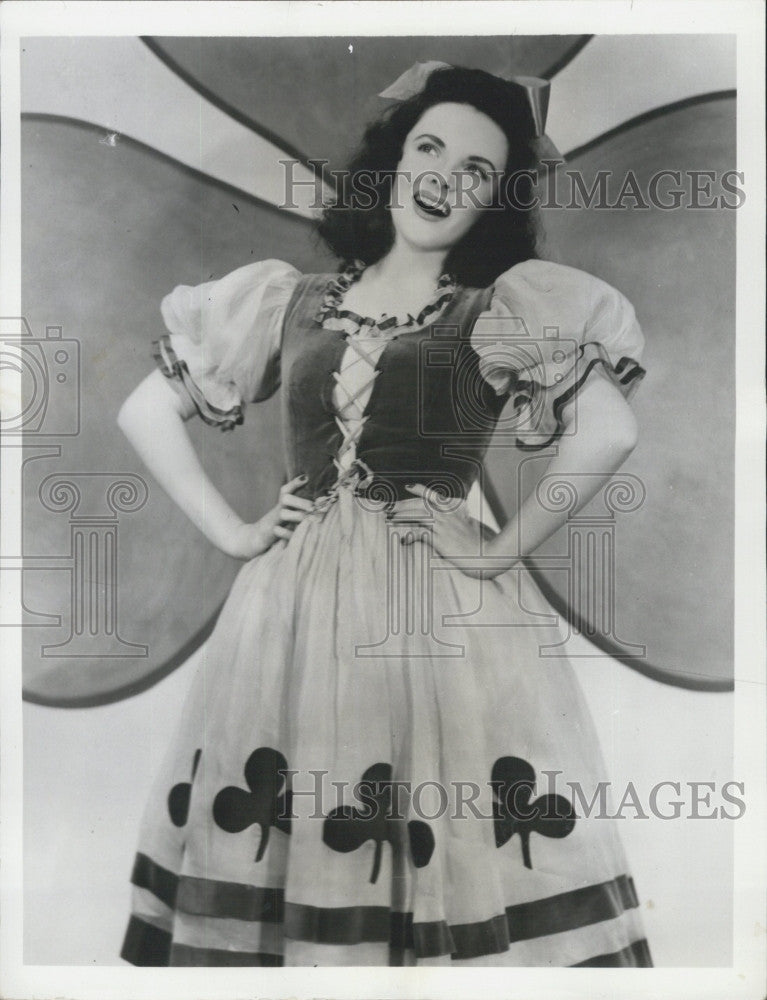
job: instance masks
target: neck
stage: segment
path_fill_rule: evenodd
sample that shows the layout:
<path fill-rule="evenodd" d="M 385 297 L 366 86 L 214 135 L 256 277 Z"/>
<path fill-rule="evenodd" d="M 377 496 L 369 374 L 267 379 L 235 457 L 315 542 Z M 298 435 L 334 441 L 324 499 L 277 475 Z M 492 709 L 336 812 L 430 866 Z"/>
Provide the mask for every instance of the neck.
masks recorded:
<path fill-rule="evenodd" d="M 411 287 L 416 282 L 435 286 L 443 272 L 446 255 L 444 250 L 425 251 L 413 247 L 395 238 L 394 246 L 382 259 L 367 268 L 365 273 L 368 277 L 394 287 L 404 288 Z"/>

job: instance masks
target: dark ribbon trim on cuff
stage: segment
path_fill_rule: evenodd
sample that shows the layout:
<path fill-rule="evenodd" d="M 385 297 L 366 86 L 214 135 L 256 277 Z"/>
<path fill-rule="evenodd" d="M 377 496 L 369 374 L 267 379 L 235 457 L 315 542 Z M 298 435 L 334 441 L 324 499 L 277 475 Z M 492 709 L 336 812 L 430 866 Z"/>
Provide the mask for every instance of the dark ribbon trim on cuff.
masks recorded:
<path fill-rule="evenodd" d="M 149 966 L 156 967 L 168 965 L 171 947 L 171 934 L 157 927 L 133 914 L 129 920 L 120 954 L 121 958 L 134 966 Z"/>
<path fill-rule="evenodd" d="M 633 967 L 652 968 L 653 964 L 647 939 L 641 939 L 616 952 L 596 956 L 571 966 L 575 968 L 582 967 Z"/>
<path fill-rule="evenodd" d="M 618 376 L 622 384 L 627 385 L 633 382 L 638 382 L 642 380 L 646 374 L 646 370 L 639 365 L 635 360 L 626 356 L 622 356 L 619 360 L 614 369 L 615 374 Z"/>
<path fill-rule="evenodd" d="M 195 406 L 199 415 L 204 422 L 212 426 L 218 426 L 223 430 L 230 430 L 244 421 L 243 405 L 237 405 L 226 411 L 219 409 L 208 402 L 203 393 L 194 381 L 184 360 L 178 358 L 172 346 L 169 335 L 165 334 L 158 340 L 152 342 L 154 347 L 153 355 L 160 370 L 165 377 L 181 385 Z"/>
<path fill-rule="evenodd" d="M 587 342 L 578 347 L 578 360 L 573 367 L 575 371 L 584 357 L 585 348 L 594 347 L 598 355 L 589 360 L 578 379 L 563 392 L 553 400 L 551 407 L 557 426 L 552 435 L 543 443 L 527 443 L 518 437 L 515 442 L 516 447 L 523 451 L 540 451 L 550 446 L 563 435 L 565 426 L 562 416 L 562 411 L 567 402 L 578 393 L 593 370 L 601 364 L 610 379 L 627 399 L 632 395 L 647 372 L 633 359 L 624 355 L 614 367 L 602 346 L 599 342 Z"/>

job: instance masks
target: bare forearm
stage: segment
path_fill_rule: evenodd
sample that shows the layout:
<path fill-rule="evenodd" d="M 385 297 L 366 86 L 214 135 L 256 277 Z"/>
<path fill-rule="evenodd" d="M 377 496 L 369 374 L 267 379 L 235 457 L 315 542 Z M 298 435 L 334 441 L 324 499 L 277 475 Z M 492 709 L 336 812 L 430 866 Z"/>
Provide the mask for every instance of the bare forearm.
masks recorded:
<path fill-rule="evenodd" d="M 625 461 L 631 450 L 609 440 L 599 447 L 581 448 L 574 439 L 568 439 L 560 444 L 546 471 L 546 477 L 551 479 L 551 484 L 572 484 L 573 495 L 577 497 L 577 503 L 560 510 L 551 510 L 544 506 L 534 489 L 492 543 L 493 555 L 501 557 L 505 567 L 509 568 L 520 559 L 532 553 L 573 515 L 591 500 Z"/>
<path fill-rule="evenodd" d="M 542 504 L 536 487 L 491 544 L 492 553 L 507 568 L 533 552 L 597 494 L 626 460 L 636 444 L 636 425 L 626 402 L 616 394 L 617 390 L 605 383 L 596 381 L 578 399 L 577 426 L 573 422 L 564 436 L 559 439 L 556 452 L 546 469 L 544 476 L 552 485 L 561 483 L 566 491 L 569 485 L 577 502 L 560 510 L 550 510 Z"/>
<path fill-rule="evenodd" d="M 201 465 L 187 432 L 180 408 L 174 397 L 174 389 L 162 383 L 163 376 L 157 373 L 143 382 L 125 402 L 117 419 L 120 427 L 160 486 L 195 525 L 213 544 L 224 549 L 233 529 L 243 523 L 213 484 Z"/>

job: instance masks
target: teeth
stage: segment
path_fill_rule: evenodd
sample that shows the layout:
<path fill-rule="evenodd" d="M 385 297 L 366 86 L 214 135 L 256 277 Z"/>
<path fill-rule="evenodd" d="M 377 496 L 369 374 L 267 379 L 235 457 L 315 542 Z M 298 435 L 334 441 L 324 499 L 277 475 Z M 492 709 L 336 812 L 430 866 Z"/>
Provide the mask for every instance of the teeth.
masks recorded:
<path fill-rule="evenodd" d="M 447 216 L 448 212 L 447 204 L 439 203 L 429 195 L 423 192 L 420 192 L 415 195 L 416 201 L 421 203 L 425 207 L 438 212 L 443 216 Z"/>
<path fill-rule="evenodd" d="M 443 209 L 445 205 L 439 205 L 437 200 L 425 195 L 419 195 L 420 200 L 431 207 Z"/>

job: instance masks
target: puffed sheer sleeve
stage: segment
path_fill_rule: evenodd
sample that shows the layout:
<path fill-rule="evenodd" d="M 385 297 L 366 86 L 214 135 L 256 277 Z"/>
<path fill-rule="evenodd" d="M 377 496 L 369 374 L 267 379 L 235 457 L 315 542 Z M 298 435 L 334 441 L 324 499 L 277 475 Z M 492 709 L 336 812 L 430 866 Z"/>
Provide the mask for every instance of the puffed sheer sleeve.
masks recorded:
<path fill-rule="evenodd" d="M 479 355 L 479 374 L 492 385 L 498 395 L 507 394 L 515 411 L 511 416 L 517 433 L 516 446 L 526 450 L 538 450 L 554 442 L 563 432 L 562 408 L 574 398 L 590 377 L 605 377 L 628 399 L 632 397 L 646 371 L 640 364 L 645 342 L 631 303 L 611 285 L 583 271 L 551 262 L 532 260 L 516 265 L 497 279 L 489 309 L 480 315 L 471 333 L 472 344 Z"/>
<path fill-rule="evenodd" d="M 266 260 L 243 266 L 219 279 L 196 286 L 178 285 L 161 302 L 161 314 L 168 332 L 154 342 L 154 353 L 158 366 L 178 391 L 191 399 L 204 421 L 227 430 L 242 422 L 246 403 L 267 399 L 280 385 L 280 352 L 283 317 L 301 272 L 280 260 Z"/>

